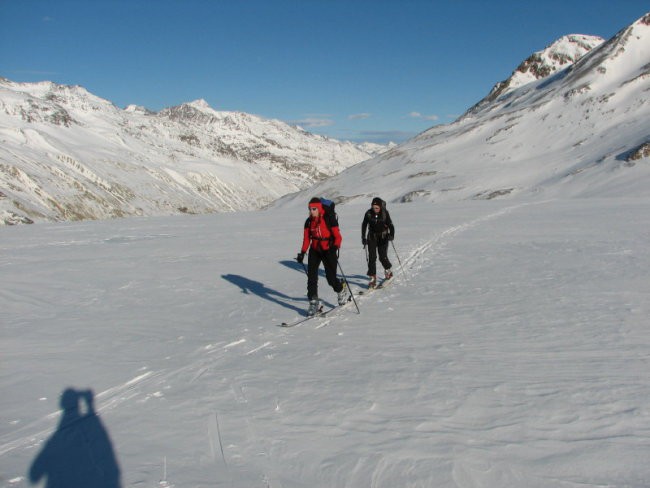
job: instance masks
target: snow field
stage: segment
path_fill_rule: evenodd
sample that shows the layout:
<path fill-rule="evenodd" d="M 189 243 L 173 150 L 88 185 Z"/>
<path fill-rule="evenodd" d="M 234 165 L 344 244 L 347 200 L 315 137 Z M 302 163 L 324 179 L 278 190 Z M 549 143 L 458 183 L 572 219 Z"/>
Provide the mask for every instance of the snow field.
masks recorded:
<path fill-rule="evenodd" d="M 650 452 L 648 354 L 650 343 L 647 320 L 650 301 L 647 199 L 591 200 L 528 202 L 510 201 L 390 205 L 403 272 L 390 248 L 396 277 L 390 288 L 357 298 L 362 314 L 352 306 L 290 329 L 275 326 L 306 309 L 306 275 L 293 258 L 300 247 L 304 209 L 31 226 L 2 230 L 0 261 L 4 283 L 0 290 L 3 323 L 0 428 L 0 487 L 30 486 L 26 474 L 43 444 L 57 429 L 60 393 L 67 387 L 94 389 L 96 409 L 108 433 L 121 470 L 123 486 L 227 487 L 494 487 L 645 486 L 650 472 L 645 462 Z M 364 206 L 344 206 L 338 207 L 344 240 L 340 260 L 353 288 L 365 284 L 365 256 L 359 239 Z M 336 294 L 320 279 L 320 297 L 333 304 Z"/>

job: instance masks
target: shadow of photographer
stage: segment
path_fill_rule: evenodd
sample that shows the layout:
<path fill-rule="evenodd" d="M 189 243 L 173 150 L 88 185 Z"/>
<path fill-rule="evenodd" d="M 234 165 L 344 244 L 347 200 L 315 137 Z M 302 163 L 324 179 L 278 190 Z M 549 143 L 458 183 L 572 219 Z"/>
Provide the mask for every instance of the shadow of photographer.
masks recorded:
<path fill-rule="evenodd" d="M 121 488 L 120 469 L 109 436 L 94 408 L 94 393 L 90 390 L 79 391 L 68 387 L 63 392 L 60 399 L 60 405 L 63 411 L 57 430 L 47 441 L 31 465 L 29 472 L 29 479 L 33 485 L 46 478 L 45 488 L 71 488 L 75 487 L 100 488 Z"/>

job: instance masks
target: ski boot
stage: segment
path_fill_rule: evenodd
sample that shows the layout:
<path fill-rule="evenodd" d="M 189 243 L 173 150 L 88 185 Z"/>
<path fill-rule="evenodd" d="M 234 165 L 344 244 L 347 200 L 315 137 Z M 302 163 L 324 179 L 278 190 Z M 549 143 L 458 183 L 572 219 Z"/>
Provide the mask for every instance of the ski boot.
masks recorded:
<path fill-rule="evenodd" d="M 368 285 L 368 289 L 372 289 L 376 288 L 377 284 L 376 275 L 370 275 L 370 277 Z"/>
<path fill-rule="evenodd" d="M 337 293 L 338 305 L 343 305 L 348 301 L 348 297 L 349 297 L 347 284 L 344 282 L 342 282 L 342 287 L 341 291 Z"/>
<path fill-rule="evenodd" d="M 307 313 L 309 316 L 313 316 L 320 312 L 320 302 L 318 298 L 314 298 L 316 299 L 310 299 L 309 302 L 309 307 Z"/>
<path fill-rule="evenodd" d="M 390 269 L 386 269 L 385 272 L 385 280 L 388 280 L 392 278 L 393 276 L 392 270 Z"/>

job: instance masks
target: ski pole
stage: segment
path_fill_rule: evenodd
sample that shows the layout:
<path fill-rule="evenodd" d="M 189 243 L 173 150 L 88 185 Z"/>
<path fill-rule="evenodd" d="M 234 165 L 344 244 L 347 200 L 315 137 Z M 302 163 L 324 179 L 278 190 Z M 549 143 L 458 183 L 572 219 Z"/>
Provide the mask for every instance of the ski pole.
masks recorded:
<path fill-rule="evenodd" d="M 390 241 L 396 256 L 400 265 L 401 271 L 402 269 L 402 274 L 405 274 L 403 266 L 398 253 L 397 252 L 394 244 L 392 240 Z"/>
<path fill-rule="evenodd" d="M 355 299 L 346 276 L 341 266 L 340 261 L 337 260 L 337 263 L 342 275 L 348 289 L 348 290 L 357 310 L 357 313 L 360 314 L 360 311 L 357 303 Z"/>

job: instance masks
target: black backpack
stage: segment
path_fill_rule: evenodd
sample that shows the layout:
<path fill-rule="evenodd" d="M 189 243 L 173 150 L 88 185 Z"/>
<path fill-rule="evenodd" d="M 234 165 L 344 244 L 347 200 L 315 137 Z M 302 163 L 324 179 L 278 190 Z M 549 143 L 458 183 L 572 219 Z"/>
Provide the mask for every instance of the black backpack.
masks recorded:
<path fill-rule="evenodd" d="M 334 235 L 332 232 L 332 227 L 338 227 L 338 216 L 335 210 L 335 202 L 324 198 L 314 198 L 309 202 L 312 203 L 316 201 L 320 202 L 323 207 L 325 215 L 324 216 L 324 221 L 327 227 L 330 232 L 330 244 L 333 244 L 334 240 Z M 305 222 L 305 228 L 309 227 L 310 218 L 309 216 Z"/>
<path fill-rule="evenodd" d="M 326 215 L 329 215 L 331 220 L 326 218 L 325 221 L 331 232 L 331 226 L 338 226 L 338 216 L 335 210 L 335 202 L 324 198 L 320 198 L 320 201 L 324 208 Z"/>

